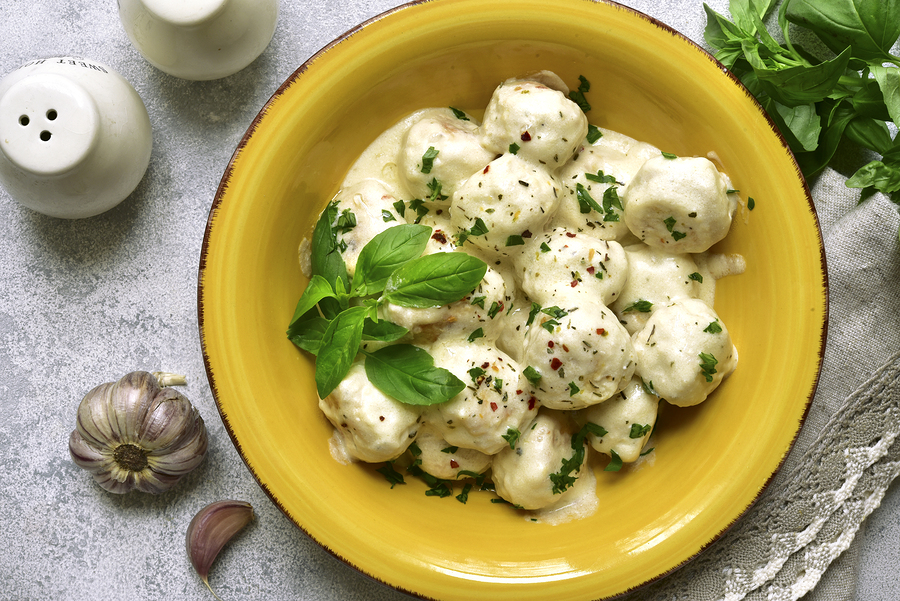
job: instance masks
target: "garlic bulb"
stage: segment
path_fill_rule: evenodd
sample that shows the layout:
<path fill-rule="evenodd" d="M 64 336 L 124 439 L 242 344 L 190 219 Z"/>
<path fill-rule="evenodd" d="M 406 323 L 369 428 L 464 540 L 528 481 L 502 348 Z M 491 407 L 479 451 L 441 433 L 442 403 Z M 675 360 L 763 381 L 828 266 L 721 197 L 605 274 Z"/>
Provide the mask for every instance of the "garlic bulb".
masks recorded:
<path fill-rule="evenodd" d="M 116 382 L 101 384 L 86 394 L 79 405 L 76 426 L 69 438 L 70 454 L 76 465 L 90 472 L 101 487 L 113 493 L 125 493 L 133 489 L 155 494 L 168 490 L 182 477 L 200 465 L 206 454 L 208 443 L 207 432 L 202 418 L 186 397 L 168 386 L 185 383 L 183 377 L 168 374 L 137 371 L 128 374 Z"/>

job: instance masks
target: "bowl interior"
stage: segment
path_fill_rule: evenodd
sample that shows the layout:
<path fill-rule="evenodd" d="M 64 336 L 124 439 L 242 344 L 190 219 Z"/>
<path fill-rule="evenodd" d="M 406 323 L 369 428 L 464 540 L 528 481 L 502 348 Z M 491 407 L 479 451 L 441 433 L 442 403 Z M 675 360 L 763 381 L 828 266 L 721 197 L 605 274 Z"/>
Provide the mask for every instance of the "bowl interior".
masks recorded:
<path fill-rule="evenodd" d="M 593 599 L 613 596 L 666 574 L 700 552 L 751 505 L 783 461 L 802 423 L 817 381 L 825 335 L 827 297 L 821 236 L 807 189 L 789 153 L 763 112 L 720 66 L 696 46 L 655 21 L 622 6 L 584 0 L 434 0 L 399 8 L 348 34 L 313 57 L 283 85 L 254 122 L 232 159 L 210 213 L 200 270 L 199 305 L 202 342 L 209 378 L 224 423 L 252 474 L 287 516 L 328 550 L 360 570 L 396 588 L 428 597 L 468 599 Z M 757 208 L 736 219 L 730 237 L 715 250 L 744 254 L 748 271 L 718 283 L 716 308 L 740 349 L 740 366 L 707 403 L 688 409 L 668 408 L 662 416 L 653 464 L 617 473 L 597 472 L 600 509 L 588 518 L 555 526 L 532 522 L 511 508 L 490 503 L 486 495 L 471 495 L 468 503 L 424 496 L 425 486 L 411 480 L 393 489 L 371 467 L 339 465 L 329 455 L 330 426 L 317 408 L 312 361 L 289 342 L 283 334 L 306 282 L 298 265 L 298 246 L 360 152 L 382 131 L 415 108 L 451 105 L 479 115 L 499 81 L 540 69 L 552 69 L 574 88 L 582 74 L 591 82 L 589 120 L 680 155 L 706 155 L 713 150 L 744 197 L 753 196 Z"/>

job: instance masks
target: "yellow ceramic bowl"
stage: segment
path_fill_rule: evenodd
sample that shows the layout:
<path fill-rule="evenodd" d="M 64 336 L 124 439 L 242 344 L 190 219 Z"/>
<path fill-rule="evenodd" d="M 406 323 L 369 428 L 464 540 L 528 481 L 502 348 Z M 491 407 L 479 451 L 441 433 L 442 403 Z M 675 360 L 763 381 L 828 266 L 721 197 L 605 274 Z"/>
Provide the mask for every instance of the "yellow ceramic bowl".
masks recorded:
<path fill-rule="evenodd" d="M 295 524 L 343 561 L 397 589 L 440 599 L 595 599 L 613 596 L 664 575 L 698 554 L 749 508 L 779 468 L 799 429 L 816 385 L 826 329 L 827 297 L 822 240 L 808 191 L 782 139 L 746 91 L 700 48 L 654 20 L 621 6 L 582 0 L 435 0 L 398 8 L 345 35 L 303 64 L 264 107 L 240 144 L 223 179 L 210 214 L 200 267 L 199 317 L 208 376 L 224 423 L 251 472 L 274 502 Z M 740 350 L 740 366 L 708 402 L 693 408 L 668 410 L 659 432 L 655 464 L 633 472 L 597 473 L 601 508 L 590 518 L 556 526 L 530 522 L 511 507 L 489 503 L 487 495 L 474 495 L 467 504 L 424 496 L 425 485 L 414 482 L 393 489 L 369 467 L 339 465 L 329 455 L 330 426 L 317 408 L 312 361 L 285 339 L 285 329 L 306 282 L 298 266 L 298 245 L 358 154 L 383 130 L 416 108 L 447 105 L 478 112 L 499 81 L 539 69 L 552 69 L 573 85 L 581 74 L 591 81 L 589 120 L 680 155 L 717 154 L 737 189 L 756 200 L 756 209 L 734 223 L 731 235 L 717 250 L 739 252 L 747 258 L 747 273 L 720 281 L 716 306 Z"/>

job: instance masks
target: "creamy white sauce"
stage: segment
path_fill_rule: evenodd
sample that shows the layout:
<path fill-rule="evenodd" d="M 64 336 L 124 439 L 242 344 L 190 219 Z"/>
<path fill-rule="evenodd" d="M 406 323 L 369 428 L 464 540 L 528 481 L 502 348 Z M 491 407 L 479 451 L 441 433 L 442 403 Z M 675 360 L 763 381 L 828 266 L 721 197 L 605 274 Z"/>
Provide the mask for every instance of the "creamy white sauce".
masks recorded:
<path fill-rule="evenodd" d="M 715 280 L 745 271 L 741 255 L 719 255 L 707 250 L 727 233 L 738 206 L 747 211 L 712 151 L 704 158 L 670 158 L 651 145 L 605 128 L 591 142 L 586 116 L 566 97 L 567 87 L 554 73 L 542 72 L 529 79 L 508 80 L 498 87 L 484 113 L 484 123 L 461 118 L 448 108 L 425 108 L 404 118 L 373 141 L 352 166 L 335 198 L 339 209 L 353 211 L 358 225 L 340 234 L 345 262 L 352 276 L 357 253 L 381 230 L 416 220 L 434 230 L 425 253 L 466 252 L 484 260 L 491 269 L 471 296 L 446 307 L 419 309 L 387 306 L 382 316 L 411 330 L 405 341 L 427 349 L 436 361 L 470 386 L 443 406 L 408 409 L 374 389 L 358 366 L 336 392 L 320 403 L 337 430 L 329 442 L 332 457 L 343 463 L 402 453 L 422 430 L 425 462 L 446 479 L 457 464 L 482 472 L 493 458 L 502 457 L 506 501 L 529 506 L 526 519 L 553 524 L 584 518 L 598 508 L 595 476 L 588 460 L 591 453 L 614 454 L 626 462 L 621 474 L 653 466 L 657 451 L 640 453 L 656 441 L 655 420 L 661 389 L 671 391 L 671 403 L 684 405 L 702 401 L 737 364 L 737 352 L 714 310 Z M 608 431 L 605 436 L 588 435 L 586 461 L 573 486 L 558 496 L 546 493 L 549 477 L 571 453 L 572 434 L 588 420 Z M 437 181 L 442 187 L 425 215 L 397 209 L 397 201 L 428 200 Z M 481 222 L 489 230 L 460 244 L 459 235 Z M 537 424 L 551 433 L 532 443 L 525 434 Z M 300 245 L 301 267 L 309 275 L 309 240 Z M 716 353 L 718 370 L 693 358 L 701 353 Z M 523 435 L 512 450 L 503 435 L 515 429 Z M 469 369 L 484 366 L 489 377 L 470 381 Z M 444 443 L 463 449 L 457 460 L 442 451 Z M 472 344 L 465 337 L 480 326 L 486 335 Z M 542 374 L 536 384 L 524 374 L 529 366 Z M 368 398 L 381 420 L 366 419 Z M 691 322 L 688 331 L 672 330 L 669 323 Z M 426 174 L 425 153 L 438 150 Z M 530 315 L 535 300 L 545 311 Z M 674 370 L 675 356 L 689 354 Z M 706 331 L 712 323 L 721 324 L 721 331 Z M 529 465 L 544 475 L 533 479 Z M 472 301 L 483 297 L 483 308 Z"/>

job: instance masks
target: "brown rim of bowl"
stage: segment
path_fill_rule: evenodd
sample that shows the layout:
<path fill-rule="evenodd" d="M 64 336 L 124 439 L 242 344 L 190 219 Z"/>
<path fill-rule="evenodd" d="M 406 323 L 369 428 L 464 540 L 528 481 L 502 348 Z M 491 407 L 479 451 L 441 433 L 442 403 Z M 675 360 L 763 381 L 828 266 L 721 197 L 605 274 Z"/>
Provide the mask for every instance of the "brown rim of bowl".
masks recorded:
<path fill-rule="evenodd" d="M 210 209 L 202 243 L 198 274 L 198 323 L 202 354 L 208 382 L 221 419 L 226 430 L 241 458 L 257 483 L 278 509 L 296 526 L 325 551 L 362 575 L 387 587 L 420 599 L 430 599 L 413 591 L 389 584 L 368 573 L 319 541 L 294 520 L 250 466 L 220 405 L 218 393 L 212 374 L 204 336 L 204 317 L 202 297 L 203 281 L 212 224 L 232 175 L 234 163 L 272 104 L 320 57 L 364 28 L 393 14 L 418 5 L 441 0 L 414 0 L 383 12 L 366 20 L 350 29 L 313 54 L 280 85 L 254 118 L 232 155 L 221 179 Z M 766 120 L 788 154 L 802 183 L 807 203 L 816 224 L 825 298 L 824 316 L 815 381 L 809 396 L 806 400 L 802 417 L 787 452 L 761 488 L 758 494 L 736 518 L 708 541 L 699 551 L 665 572 L 608 599 L 613 599 L 634 592 L 675 572 L 689 563 L 722 537 L 733 526 L 748 513 L 766 491 L 792 451 L 808 415 L 819 384 L 824 357 L 829 315 L 829 291 L 827 265 L 823 237 L 817 213 L 808 184 L 785 138 L 769 115 L 735 75 L 699 44 L 659 20 L 644 13 L 611 0 L 583 0 L 597 4 L 604 4 L 629 12 L 690 45 L 701 53 L 741 90 Z"/>

